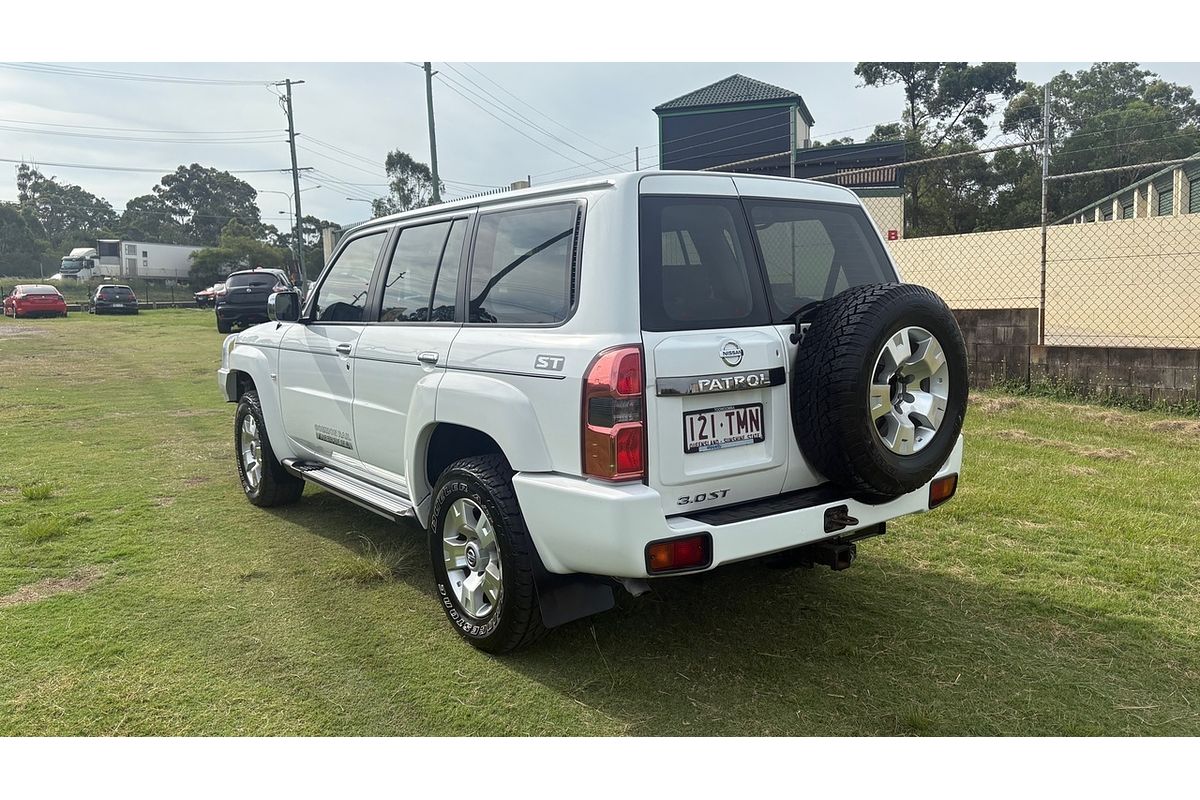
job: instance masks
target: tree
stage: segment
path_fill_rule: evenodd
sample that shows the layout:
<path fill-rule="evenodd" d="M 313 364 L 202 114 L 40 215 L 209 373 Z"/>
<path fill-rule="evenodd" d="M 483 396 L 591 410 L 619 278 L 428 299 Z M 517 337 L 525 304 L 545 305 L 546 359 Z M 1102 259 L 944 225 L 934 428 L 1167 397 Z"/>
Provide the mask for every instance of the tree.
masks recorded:
<path fill-rule="evenodd" d="M 169 244 L 186 244 L 189 240 L 189 235 L 180 219 L 176 218 L 171 208 L 157 194 L 146 194 L 128 200 L 117 225 L 121 238 Z"/>
<path fill-rule="evenodd" d="M 218 246 L 202 248 L 192 254 L 192 265 L 189 270 L 189 280 L 193 287 L 202 288 L 218 281 L 233 271 L 259 266 L 266 267 L 278 267 L 287 263 L 288 251 L 259 240 L 258 236 L 262 226 L 244 223 L 234 219 L 229 222 L 220 233 Z"/>
<path fill-rule="evenodd" d="M 60 182 L 54 177 L 47 177 L 34 168 L 22 163 L 17 168 L 18 203 L 24 208 L 29 209 L 40 225 L 41 229 L 54 247 L 90 241 L 94 242 L 98 234 L 111 233 L 117 222 L 117 217 L 111 205 L 105 200 L 76 185 Z"/>
<path fill-rule="evenodd" d="M 257 236 L 262 229 L 256 191 L 251 185 L 227 172 L 194 164 L 187 166 L 181 166 L 173 173 L 164 176 L 153 191 L 172 216 L 180 222 L 189 243 L 215 246 L 219 244 L 222 232 L 231 220 L 236 220 L 255 229 Z"/>
<path fill-rule="evenodd" d="M 52 262 L 50 242 L 45 239 L 39 224 L 29 212 L 16 203 L 0 203 L 0 275 L 25 276 L 40 275 L 47 264 Z"/>
<path fill-rule="evenodd" d="M 811 145 L 812 148 L 831 147 L 836 146 L 849 145 L 854 143 L 853 137 L 845 137 L 832 139 L 827 142 L 813 141 Z"/>
<path fill-rule="evenodd" d="M 872 136 L 877 141 L 897 132 L 906 140 L 908 158 L 912 160 L 974 149 L 987 134 L 989 117 L 996 111 L 996 97 L 1008 99 L 1018 94 L 1024 86 L 1016 78 L 1015 64 L 1011 62 L 986 62 L 972 66 L 966 62 L 860 62 L 854 70 L 866 87 L 898 85 L 904 89 L 905 104 L 900 125 L 878 126 Z M 963 231 L 960 227 L 946 228 L 950 225 L 979 224 L 980 216 L 960 204 L 978 202 L 980 191 L 986 192 L 986 172 L 981 174 L 979 160 L 962 166 L 955 160 L 908 170 L 906 178 L 906 219 L 910 234 L 925 235 Z M 956 190 L 954 180 L 971 175 L 970 190 Z M 937 210 L 928 220 L 922 216 L 925 204 Z"/>
<path fill-rule="evenodd" d="M 372 210 L 375 217 L 423 207 L 431 202 L 433 190 L 433 176 L 429 166 L 412 158 L 408 153 L 398 150 L 390 151 L 385 160 L 385 170 L 390 180 L 388 197 L 374 199 L 372 203 Z M 439 184 L 439 191 L 444 191 L 444 186 Z"/>
<path fill-rule="evenodd" d="M 1190 87 L 1170 83 L 1134 62 L 1101 62 L 1074 73 L 1060 72 L 1050 82 L 1052 137 L 1050 172 L 1057 175 L 1187 157 L 1200 151 L 1200 108 Z M 1052 218 L 1068 213 L 1146 176 L 1158 168 L 1145 168 L 1053 182 L 1050 200 Z M 1028 84 L 1005 107 L 1001 129 L 1032 143 L 1041 138 L 1045 85 Z M 1001 175 L 1001 194 L 1009 203 L 1040 208 L 1040 166 L 1033 163 L 1041 154 L 1033 145 L 1013 160 L 1012 175 Z M 1027 172 L 1039 177 L 1030 181 Z"/>

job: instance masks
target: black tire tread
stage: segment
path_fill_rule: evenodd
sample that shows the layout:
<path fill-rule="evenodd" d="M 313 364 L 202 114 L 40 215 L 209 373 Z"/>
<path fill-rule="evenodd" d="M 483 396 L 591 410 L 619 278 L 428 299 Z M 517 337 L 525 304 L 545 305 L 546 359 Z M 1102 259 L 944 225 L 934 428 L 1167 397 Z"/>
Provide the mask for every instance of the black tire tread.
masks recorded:
<path fill-rule="evenodd" d="M 510 583 L 506 574 L 504 605 L 512 616 L 506 625 L 506 635 L 499 640 L 483 642 L 469 639 L 472 644 L 488 652 L 499 654 L 526 647 L 541 639 L 547 632 L 541 617 L 536 585 L 534 566 L 537 557 L 512 484 L 513 471 L 502 454 L 488 454 L 464 458 L 450 464 L 438 479 L 434 494 L 436 504 L 446 480 L 456 472 L 465 473 L 483 486 L 503 515 L 503 525 L 506 535 L 501 543 L 508 549 L 511 560 L 517 567 Z M 431 517 L 430 536 L 431 558 L 441 557 L 436 528 Z M 435 546 L 439 547 L 439 554 L 432 553 Z"/>
<path fill-rule="evenodd" d="M 898 303 L 932 302 L 954 318 L 942 300 L 930 290 L 920 285 L 888 283 L 851 288 L 821 305 L 797 353 L 792 383 L 794 431 L 801 450 L 820 472 L 857 496 L 872 501 L 891 499 L 915 488 L 893 481 L 883 485 L 874 466 L 873 452 L 878 446 L 873 439 L 855 430 L 854 415 L 845 412 L 863 405 L 861 378 L 864 358 L 871 358 L 883 316 Z M 965 399 L 946 411 L 953 416 L 942 424 L 952 429 L 955 440 L 961 430 L 966 407 Z M 954 365 L 965 377 L 965 361 Z M 965 350 L 959 333 L 957 349 Z"/>
<path fill-rule="evenodd" d="M 304 488 L 304 480 L 288 472 L 275 456 L 269 440 L 269 434 L 261 409 L 260 401 L 255 390 L 250 390 L 243 395 L 239 402 L 239 412 L 234 415 L 234 435 L 235 457 L 238 469 L 239 479 L 245 488 L 244 469 L 238 449 L 238 439 L 242 415 L 241 410 L 244 404 L 248 413 L 253 414 L 261 432 L 263 456 L 263 474 L 259 492 L 256 496 L 250 496 L 247 492 L 247 499 L 254 505 L 261 507 L 275 507 L 296 503 L 302 495 Z"/>

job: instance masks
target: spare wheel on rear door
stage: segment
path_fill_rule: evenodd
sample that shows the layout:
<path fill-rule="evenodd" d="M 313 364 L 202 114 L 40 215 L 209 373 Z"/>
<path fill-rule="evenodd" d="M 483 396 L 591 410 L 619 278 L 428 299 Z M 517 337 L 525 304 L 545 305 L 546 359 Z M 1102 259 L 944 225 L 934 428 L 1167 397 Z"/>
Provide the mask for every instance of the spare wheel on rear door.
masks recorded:
<path fill-rule="evenodd" d="M 952 452 L 962 428 L 967 398 L 967 362 L 964 341 L 952 312 L 938 296 L 925 287 L 907 284 L 877 284 L 851 288 L 820 304 L 799 346 L 791 380 L 793 430 L 801 451 L 817 471 L 859 499 L 874 503 L 915 490 L 931 480 Z"/>

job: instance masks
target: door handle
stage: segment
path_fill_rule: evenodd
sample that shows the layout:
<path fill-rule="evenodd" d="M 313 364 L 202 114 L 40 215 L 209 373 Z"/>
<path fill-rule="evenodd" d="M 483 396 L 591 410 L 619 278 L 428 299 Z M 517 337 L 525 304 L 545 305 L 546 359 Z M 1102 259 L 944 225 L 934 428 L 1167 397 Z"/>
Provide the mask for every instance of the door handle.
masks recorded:
<path fill-rule="evenodd" d="M 434 365 L 438 363 L 439 359 L 439 353 L 431 351 L 425 351 L 417 354 L 417 358 L 419 362 L 429 365 Z"/>
<path fill-rule="evenodd" d="M 352 350 L 352 346 L 348 343 L 343 343 L 337 345 L 335 349 L 338 354 L 349 356 Z"/>

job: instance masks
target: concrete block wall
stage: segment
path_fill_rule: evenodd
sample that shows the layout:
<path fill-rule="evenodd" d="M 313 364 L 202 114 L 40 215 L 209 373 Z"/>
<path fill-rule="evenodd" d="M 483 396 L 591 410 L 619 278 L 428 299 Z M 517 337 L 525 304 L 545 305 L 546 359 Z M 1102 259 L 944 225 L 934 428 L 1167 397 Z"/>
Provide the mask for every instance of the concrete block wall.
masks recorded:
<path fill-rule="evenodd" d="M 971 387 L 986 388 L 1001 380 L 1027 382 L 1029 377 L 1030 345 L 1036 343 L 1038 330 L 1038 311 L 1034 309 L 956 309 L 954 313 L 966 341 Z"/>

